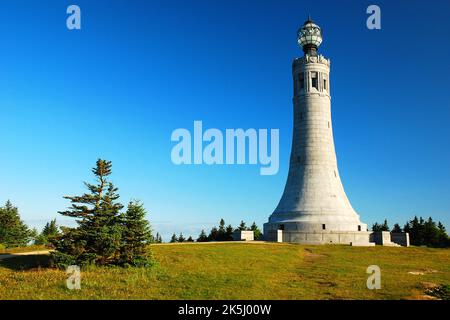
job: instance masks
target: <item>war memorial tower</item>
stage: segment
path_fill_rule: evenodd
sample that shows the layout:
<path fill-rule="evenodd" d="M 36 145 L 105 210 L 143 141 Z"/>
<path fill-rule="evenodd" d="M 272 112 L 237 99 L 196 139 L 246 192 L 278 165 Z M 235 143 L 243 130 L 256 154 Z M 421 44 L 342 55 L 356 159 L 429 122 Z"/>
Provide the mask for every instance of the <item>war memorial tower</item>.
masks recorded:
<path fill-rule="evenodd" d="M 264 224 L 264 235 L 267 240 L 274 241 L 320 244 L 328 243 L 347 244 L 363 244 L 369 242 L 369 233 L 367 229 L 367 225 L 361 222 L 358 215 L 352 207 L 346 195 L 340 178 L 335 151 L 331 113 L 330 78 L 330 61 L 316 51 L 322 42 L 322 29 L 309 18 L 298 31 L 298 43 L 303 49 L 304 57 L 294 59 L 292 69 L 294 88 L 293 104 L 294 108 L 293 135 L 289 172 L 284 192 L 278 205 L 266 224 Z"/>

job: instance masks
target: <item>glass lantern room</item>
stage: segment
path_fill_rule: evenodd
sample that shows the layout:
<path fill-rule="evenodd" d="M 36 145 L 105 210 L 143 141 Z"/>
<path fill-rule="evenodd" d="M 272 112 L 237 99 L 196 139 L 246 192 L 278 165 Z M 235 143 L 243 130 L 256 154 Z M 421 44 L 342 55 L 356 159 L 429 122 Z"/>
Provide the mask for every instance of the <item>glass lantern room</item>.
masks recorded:
<path fill-rule="evenodd" d="M 304 52 L 309 54 L 316 55 L 317 53 L 317 49 L 322 42 L 322 35 L 321 28 L 316 24 L 309 18 L 304 24 L 298 31 L 298 44 L 302 47 Z"/>

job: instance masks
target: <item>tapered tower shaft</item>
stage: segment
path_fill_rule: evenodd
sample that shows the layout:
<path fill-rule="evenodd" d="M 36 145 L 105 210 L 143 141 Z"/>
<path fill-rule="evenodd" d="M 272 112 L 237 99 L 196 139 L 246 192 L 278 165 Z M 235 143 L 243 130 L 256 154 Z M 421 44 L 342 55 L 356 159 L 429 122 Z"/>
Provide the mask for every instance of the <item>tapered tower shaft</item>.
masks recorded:
<path fill-rule="evenodd" d="M 322 56 L 317 54 L 317 50 L 322 41 L 322 35 L 319 27 L 309 19 L 299 31 L 299 43 L 303 48 L 305 55 L 293 61 L 292 71 L 294 86 L 294 95 L 293 99 L 294 111 L 293 136 L 289 172 L 284 192 L 278 205 L 269 219 L 268 223 L 264 226 L 266 237 L 270 237 L 269 233 L 278 230 L 283 230 L 285 241 L 331 243 L 368 242 L 367 225 L 361 223 L 357 214 L 352 207 L 345 193 L 339 174 L 334 143 L 331 110 L 330 81 L 330 61 Z"/>

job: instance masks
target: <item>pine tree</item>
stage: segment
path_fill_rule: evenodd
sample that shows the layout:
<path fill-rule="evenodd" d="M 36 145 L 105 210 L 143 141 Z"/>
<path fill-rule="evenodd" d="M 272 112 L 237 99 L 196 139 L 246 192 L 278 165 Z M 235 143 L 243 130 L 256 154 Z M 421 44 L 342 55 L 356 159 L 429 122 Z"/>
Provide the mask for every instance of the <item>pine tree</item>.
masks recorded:
<path fill-rule="evenodd" d="M 138 201 L 133 201 L 128 204 L 127 212 L 124 214 L 123 221 L 122 243 L 121 250 L 121 264 L 127 266 L 146 267 L 151 264 L 151 260 L 147 254 L 147 247 L 152 238 L 151 230 L 148 221 L 145 219 L 146 211 L 142 203 Z"/>
<path fill-rule="evenodd" d="M 424 245 L 426 245 L 432 247 L 438 247 L 439 245 L 439 230 L 436 224 L 432 219 L 430 216 L 429 218 L 424 224 L 424 236 L 423 234 L 424 241 Z"/>
<path fill-rule="evenodd" d="M 162 239 L 159 233 L 157 231 L 156 236 L 153 237 L 152 235 L 152 242 L 155 243 L 162 243 Z"/>
<path fill-rule="evenodd" d="M 207 242 L 208 240 L 208 238 L 204 230 L 202 229 L 200 234 L 198 238 L 197 237 L 197 242 Z"/>
<path fill-rule="evenodd" d="M 377 232 L 382 231 L 381 229 L 381 225 L 379 225 L 376 221 L 372 226 L 372 230 L 373 232 Z"/>
<path fill-rule="evenodd" d="M 420 218 L 420 221 L 416 215 L 413 220 L 412 220 L 408 223 L 408 227 L 405 227 L 405 233 L 407 229 L 410 234 L 410 241 L 412 245 L 418 246 L 423 245 L 423 231 L 422 233 L 423 227 L 423 220 L 424 219 Z"/>
<path fill-rule="evenodd" d="M 216 240 L 219 241 L 224 241 L 226 240 L 226 236 L 225 223 L 224 219 L 222 218 L 219 223 L 219 227 L 217 236 Z"/>
<path fill-rule="evenodd" d="M 178 242 L 183 243 L 181 242 L 185 242 L 186 239 L 184 238 L 182 233 L 181 232 L 178 238 Z"/>
<path fill-rule="evenodd" d="M 211 230 L 209 235 L 208 236 L 208 241 L 217 241 L 218 237 L 218 229 L 215 227 L 214 226 Z"/>
<path fill-rule="evenodd" d="M 193 238 L 191 237 L 193 236 L 189 236 L 189 238 L 185 241 L 190 242 L 194 242 Z"/>
<path fill-rule="evenodd" d="M 403 228 L 403 232 L 411 234 L 409 233 L 411 233 L 411 229 L 410 224 L 408 221 L 404 226 Z"/>
<path fill-rule="evenodd" d="M 238 228 L 239 231 L 246 231 L 247 229 L 246 224 L 242 219 L 241 222 Z"/>
<path fill-rule="evenodd" d="M 174 233 L 171 238 L 170 243 L 174 243 L 178 242 L 178 239 L 175 233 Z"/>
<path fill-rule="evenodd" d="M 450 246 L 450 240 L 446 232 L 445 226 L 439 221 L 438 224 L 438 246 L 442 248 Z"/>
<path fill-rule="evenodd" d="M 19 215 L 18 208 L 13 206 L 9 199 L 4 206 L 0 208 L 0 244 L 2 244 L 6 247 L 12 247 L 25 246 L 32 240 L 34 236 L 34 232 L 28 228 L 26 224 L 21 220 Z"/>
<path fill-rule="evenodd" d="M 381 227 L 382 230 L 380 231 L 390 231 L 389 225 L 388 224 L 387 219 L 385 219 Z"/>
<path fill-rule="evenodd" d="M 431 217 L 426 221 L 421 217 L 419 219 L 416 215 L 414 218 L 405 224 L 404 231 L 409 233 L 410 239 L 410 244 L 417 246 L 442 247 L 450 247 L 450 242 L 446 233 L 445 228 L 440 221 L 436 226 L 436 224 Z"/>
<path fill-rule="evenodd" d="M 254 240 L 258 240 L 262 239 L 263 234 L 262 233 L 260 229 L 259 231 L 258 225 L 257 227 L 256 222 L 253 222 L 253 223 L 250 228 L 250 230 L 254 232 Z"/>
<path fill-rule="evenodd" d="M 233 239 L 233 234 L 234 230 L 231 224 L 229 224 L 226 229 L 225 232 L 225 240 L 228 241 L 232 241 Z"/>
<path fill-rule="evenodd" d="M 394 233 L 401 233 L 402 231 L 402 230 L 399 224 L 397 223 L 395 224 L 394 225 L 394 226 L 391 232 Z"/>
<path fill-rule="evenodd" d="M 63 266 L 69 263 L 75 263 L 79 265 L 94 263 L 99 265 L 120 264 L 121 246 L 122 227 L 120 211 L 124 206 L 118 202 L 119 196 L 117 193 L 118 189 L 108 179 L 112 172 L 112 165 L 110 161 L 99 159 L 92 171 L 96 178 L 96 184 L 84 183 L 89 192 L 79 196 L 67 196 L 63 198 L 71 200 L 71 205 L 70 210 L 58 212 L 64 216 L 77 218 L 78 228 L 66 228 L 62 229 L 63 233 L 55 242 L 57 252 L 54 256 L 58 265 Z"/>
<path fill-rule="evenodd" d="M 35 244 L 40 245 L 44 245 L 49 246 L 60 235 L 59 229 L 56 222 L 56 219 L 53 219 L 45 225 L 41 233 L 37 237 L 35 241 Z"/>
<path fill-rule="evenodd" d="M 372 226 L 372 231 L 376 232 L 385 231 L 389 231 L 390 229 L 388 225 L 388 223 L 386 219 L 385 219 L 383 223 L 383 224 L 374 223 Z"/>

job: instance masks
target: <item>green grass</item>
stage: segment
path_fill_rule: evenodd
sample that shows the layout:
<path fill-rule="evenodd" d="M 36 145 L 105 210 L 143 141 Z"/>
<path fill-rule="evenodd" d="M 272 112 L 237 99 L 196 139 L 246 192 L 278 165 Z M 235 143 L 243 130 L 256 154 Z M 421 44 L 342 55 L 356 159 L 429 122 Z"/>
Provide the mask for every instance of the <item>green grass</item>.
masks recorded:
<path fill-rule="evenodd" d="M 64 271 L 48 268 L 48 258 L 40 256 L 20 257 L 0 261 L 0 299 L 420 299 L 431 298 L 425 293 L 437 286 L 448 286 L 450 282 L 450 249 L 370 247 L 369 248 L 331 245 L 318 246 L 266 243 L 254 244 L 228 243 L 224 244 L 198 244 L 152 245 L 151 249 L 157 261 L 156 266 L 150 269 L 99 268 L 95 267 L 82 271 L 81 290 L 77 291 L 68 290 L 65 285 L 66 275 Z M 369 291 L 366 286 L 367 277 L 366 270 L 369 265 L 378 265 L 381 269 L 382 289 Z"/>

